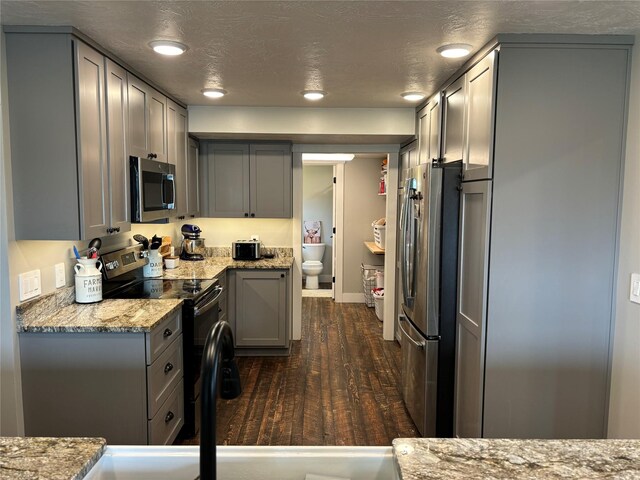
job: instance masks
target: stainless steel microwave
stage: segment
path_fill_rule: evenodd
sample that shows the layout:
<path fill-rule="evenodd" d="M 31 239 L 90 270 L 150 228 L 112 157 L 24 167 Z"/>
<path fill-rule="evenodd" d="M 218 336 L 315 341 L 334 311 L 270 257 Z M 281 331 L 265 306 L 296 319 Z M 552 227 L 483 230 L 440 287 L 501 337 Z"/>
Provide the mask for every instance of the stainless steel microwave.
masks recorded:
<path fill-rule="evenodd" d="M 171 217 L 175 209 L 175 166 L 171 164 L 138 157 L 130 157 L 131 212 L 132 222 L 148 222 Z"/>

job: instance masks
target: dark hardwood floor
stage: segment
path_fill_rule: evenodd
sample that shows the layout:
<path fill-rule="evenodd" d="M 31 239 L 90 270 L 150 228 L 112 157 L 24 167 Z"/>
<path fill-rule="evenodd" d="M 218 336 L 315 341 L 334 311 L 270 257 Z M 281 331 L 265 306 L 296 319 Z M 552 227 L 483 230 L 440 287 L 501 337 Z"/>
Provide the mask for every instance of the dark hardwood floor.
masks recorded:
<path fill-rule="evenodd" d="M 373 310 L 362 304 L 337 304 L 327 298 L 303 298 L 303 341 L 294 342 L 290 357 L 237 357 L 244 392 L 238 399 L 217 401 L 217 443 L 221 445 L 390 445 L 393 438 L 417 436 L 417 431 L 404 406 L 399 388 L 400 382 L 400 348 L 397 343 L 382 340 L 382 323 L 378 321 Z M 183 443 L 199 443 L 196 438 Z"/>

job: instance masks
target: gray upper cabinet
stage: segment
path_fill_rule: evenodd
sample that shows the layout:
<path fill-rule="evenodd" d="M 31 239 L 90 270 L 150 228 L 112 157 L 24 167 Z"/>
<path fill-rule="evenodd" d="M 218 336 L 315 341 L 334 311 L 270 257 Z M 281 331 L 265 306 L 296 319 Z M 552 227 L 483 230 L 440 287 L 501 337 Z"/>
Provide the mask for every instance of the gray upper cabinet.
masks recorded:
<path fill-rule="evenodd" d="M 256 144 L 250 146 L 250 216 L 261 218 L 289 218 L 293 215 L 291 205 L 292 201 L 292 165 L 291 150 L 289 145 Z"/>
<path fill-rule="evenodd" d="M 292 189 L 292 165 L 290 145 L 274 144 L 232 144 L 208 142 L 202 147 L 207 173 L 206 191 L 201 194 L 207 205 L 209 217 L 291 218 L 292 213 L 291 201 Z"/>
<path fill-rule="evenodd" d="M 440 110 L 440 94 L 433 96 L 428 102 L 418 113 L 418 139 L 417 164 L 425 164 L 440 158 L 440 125 L 441 121 Z"/>
<path fill-rule="evenodd" d="M 129 152 L 131 156 L 154 159 L 158 161 L 168 161 L 167 130 L 167 98 L 149 85 L 128 72 L 129 104 L 129 127 L 130 131 Z"/>
<path fill-rule="evenodd" d="M 245 144 L 229 144 L 207 143 L 206 147 L 207 163 L 207 191 L 202 193 L 207 195 L 208 217 L 248 217 L 250 209 L 249 202 L 249 146 Z"/>
<path fill-rule="evenodd" d="M 110 210 L 111 218 L 110 227 L 115 229 L 115 233 L 129 231 L 131 227 L 130 222 L 130 202 L 129 169 L 127 149 L 127 131 L 128 103 L 126 71 L 109 59 L 106 59 L 105 68 L 106 80 L 105 84 L 106 90 L 107 114 L 108 156 L 111 206 Z"/>
<path fill-rule="evenodd" d="M 77 102 L 78 118 L 77 126 L 78 134 L 78 163 L 81 180 L 79 184 L 82 199 L 80 206 L 84 237 L 105 236 L 110 224 L 109 212 L 110 208 L 106 124 L 105 79 L 104 69 L 105 59 L 100 53 L 78 41 L 76 47 Z"/>
<path fill-rule="evenodd" d="M 128 195 L 120 195 L 127 176 L 122 177 L 122 149 L 127 140 L 122 112 L 126 107 L 126 95 L 122 96 L 122 71 L 114 68 L 103 55 L 70 34 L 36 34 L 6 33 L 8 91 L 11 128 L 12 167 L 16 239 L 69 240 L 103 236 L 128 229 Z M 47 88 L 42 88 L 41 80 L 47 78 Z"/>
<path fill-rule="evenodd" d="M 288 271 L 268 270 L 253 270 L 236 270 L 235 275 L 235 313 L 234 317 L 235 335 L 235 346 L 239 348 L 246 347 L 286 348 L 289 342 L 288 323 L 289 316 L 288 281 Z"/>
<path fill-rule="evenodd" d="M 188 202 L 189 182 L 187 168 L 187 142 L 188 138 L 187 125 L 187 111 L 171 100 L 167 100 L 167 142 L 168 162 L 176 165 L 176 206 L 175 215 L 177 219 L 181 220 L 185 219 L 189 212 Z"/>
<path fill-rule="evenodd" d="M 497 51 L 492 51 L 482 60 L 467 72 L 466 76 L 467 90 L 467 103 L 465 152 L 463 166 L 463 177 L 465 181 L 483 179 L 488 179 L 492 177 L 493 136 L 494 112 L 495 78 L 496 71 L 494 67 Z"/>
<path fill-rule="evenodd" d="M 426 163 L 429 153 L 429 143 L 428 139 L 429 123 L 429 103 L 424 107 L 418 111 L 417 126 L 418 133 L 417 158 L 416 164 L 421 164 Z"/>
<path fill-rule="evenodd" d="M 488 179 L 492 178 L 493 132 L 495 105 L 496 71 L 495 66 L 498 53 L 494 49 L 468 71 L 444 90 L 444 108 L 443 157 L 445 162 L 463 160 L 463 177 L 465 181 L 473 180 Z"/>
<path fill-rule="evenodd" d="M 200 216 L 199 189 L 199 145 L 197 141 L 192 138 L 188 138 L 187 165 L 187 210 L 186 215 L 192 218 Z"/>
<path fill-rule="evenodd" d="M 463 76 L 446 88 L 443 94 L 443 113 L 442 156 L 445 162 L 451 162 L 463 159 L 464 151 L 464 137 L 466 94 L 465 76 Z"/>

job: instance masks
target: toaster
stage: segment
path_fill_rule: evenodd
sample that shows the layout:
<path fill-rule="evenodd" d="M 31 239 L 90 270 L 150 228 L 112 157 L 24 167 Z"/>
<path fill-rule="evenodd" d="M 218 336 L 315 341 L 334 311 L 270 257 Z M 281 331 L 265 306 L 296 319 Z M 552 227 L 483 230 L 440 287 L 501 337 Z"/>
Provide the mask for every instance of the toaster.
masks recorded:
<path fill-rule="evenodd" d="M 239 240 L 232 243 L 232 258 L 235 260 L 259 260 L 261 257 L 261 242 L 258 240 Z"/>

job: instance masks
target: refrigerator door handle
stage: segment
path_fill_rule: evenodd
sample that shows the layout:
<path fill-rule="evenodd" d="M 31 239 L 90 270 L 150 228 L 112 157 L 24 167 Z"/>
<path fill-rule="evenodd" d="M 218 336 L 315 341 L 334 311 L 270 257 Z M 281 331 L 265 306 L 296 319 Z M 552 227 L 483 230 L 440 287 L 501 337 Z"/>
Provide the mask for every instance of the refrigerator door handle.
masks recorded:
<path fill-rule="evenodd" d="M 425 343 L 424 341 L 420 342 L 416 342 L 406 331 L 403 326 L 403 322 L 407 321 L 406 317 L 400 314 L 399 319 L 399 326 L 401 331 L 411 344 L 420 350 L 425 349 Z"/>
<path fill-rule="evenodd" d="M 404 191 L 403 207 L 401 211 L 402 254 L 402 287 L 405 306 L 410 304 L 410 299 L 413 295 L 413 284 L 415 253 L 415 234 L 413 226 L 413 207 L 412 195 L 415 193 L 416 183 L 414 178 L 407 179 Z M 410 230 L 411 233 L 409 237 L 410 243 L 407 243 L 407 238 Z"/>

